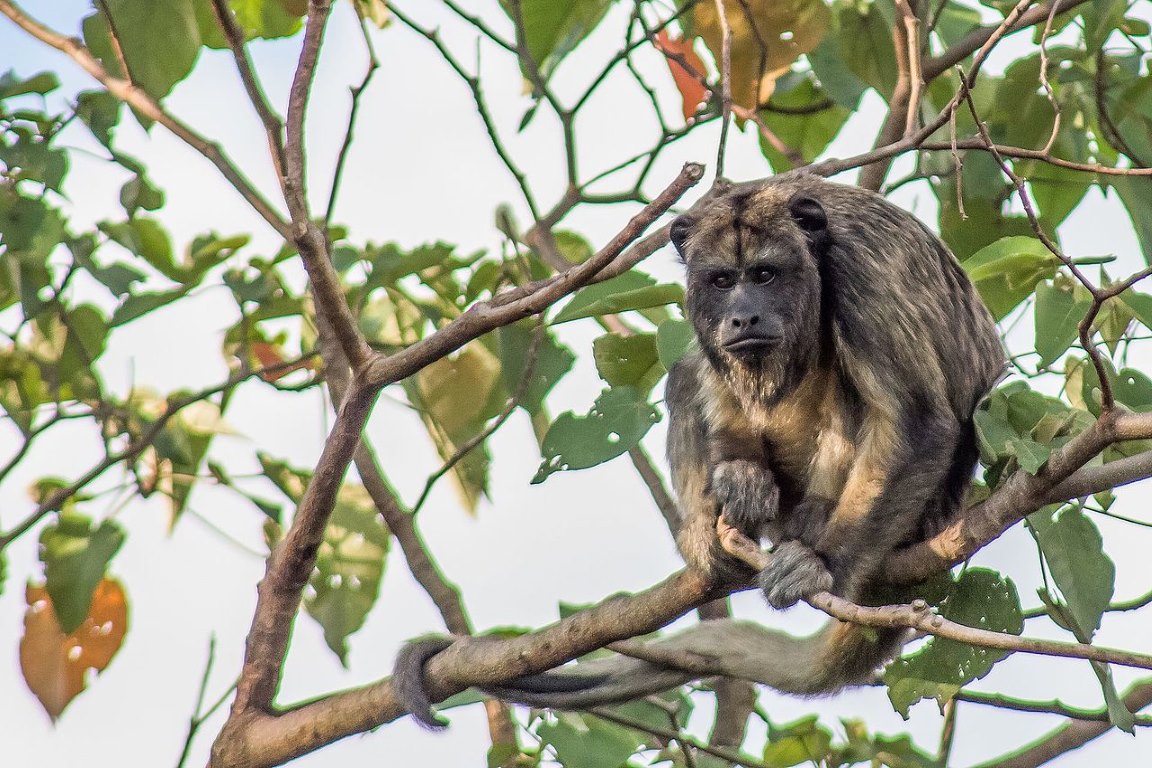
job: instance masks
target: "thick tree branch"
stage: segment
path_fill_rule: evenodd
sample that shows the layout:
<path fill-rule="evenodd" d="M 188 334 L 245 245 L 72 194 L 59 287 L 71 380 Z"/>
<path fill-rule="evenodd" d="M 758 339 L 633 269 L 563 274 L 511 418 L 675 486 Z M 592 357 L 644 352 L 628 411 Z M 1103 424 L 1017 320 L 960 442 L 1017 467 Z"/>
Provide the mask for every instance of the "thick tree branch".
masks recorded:
<path fill-rule="evenodd" d="M 439 700 L 473 685 L 493 684 L 513 677 L 541 672 L 610 643 L 655 630 L 721 593 L 695 574 L 683 570 L 650 589 L 628 597 L 614 597 L 537 632 L 513 638 L 464 638 L 432 659 L 426 667 L 426 682 L 433 697 Z M 231 739 L 216 742 L 212 765 L 257 768 L 278 765 L 350 735 L 370 730 L 407 714 L 395 697 L 389 678 L 369 685 L 340 692 L 277 714 L 250 711 Z"/>
<path fill-rule="evenodd" d="M 1152 437 L 1152 414 L 1114 413 L 1102 415 L 1094 425 L 1052 454 L 1043 468 L 1034 476 L 1020 469 L 1016 472 L 985 501 L 968 509 L 946 529 L 932 539 L 897 552 L 890 558 L 883 571 L 884 580 L 899 584 L 912 584 L 965 560 L 1021 519 L 1045 505 L 1107 489 L 1111 481 L 1131 482 L 1149 475 L 1139 475 L 1152 459 L 1142 454 L 1116 463 L 1119 467 L 1108 469 L 1112 464 L 1080 470 L 1088 461 L 1114 442 Z M 1069 496 L 1062 495 L 1064 490 L 1074 491 Z"/>

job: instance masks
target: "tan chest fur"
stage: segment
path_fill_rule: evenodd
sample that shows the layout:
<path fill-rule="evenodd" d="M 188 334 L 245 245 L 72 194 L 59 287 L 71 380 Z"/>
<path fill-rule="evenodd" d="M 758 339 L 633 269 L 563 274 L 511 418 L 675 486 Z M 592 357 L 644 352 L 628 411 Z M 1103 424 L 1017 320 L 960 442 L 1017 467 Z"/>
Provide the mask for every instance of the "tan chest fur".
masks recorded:
<path fill-rule="evenodd" d="M 850 414 L 845 412 L 845 400 L 839 391 L 837 378 L 828 370 L 817 370 L 806 377 L 794 391 L 769 407 L 765 407 L 759 397 L 753 396 L 760 384 L 751 378 L 745 383 L 738 372 L 724 378 L 710 370 L 701 393 L 707 421 L 715 431 L 724 433 L 726 440 L 745 444 L 752 450 L 763 451 L 776 470 L 786 474 L 808 493 L 832 499 L 837 498 L 842 490 L 855 455 L 854 425 Z"/>

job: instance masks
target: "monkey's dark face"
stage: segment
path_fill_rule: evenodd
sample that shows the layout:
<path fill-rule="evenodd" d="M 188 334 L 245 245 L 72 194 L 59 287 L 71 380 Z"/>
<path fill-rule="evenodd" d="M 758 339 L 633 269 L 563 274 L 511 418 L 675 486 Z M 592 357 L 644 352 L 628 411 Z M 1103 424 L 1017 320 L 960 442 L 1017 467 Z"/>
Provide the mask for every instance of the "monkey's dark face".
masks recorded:
<path fill-rule="evenodd" d="M 774 389 L 791 388 L 813 363 L 820 347 L 821 326 L 820 311 L 821 287 L 817 258 L 820 239 L 825 236 L 826 218 L 820 204 L 808 198 L 786 201 L 766 195 L 732 195 L 718 200 L 701 213 L 683 216 L 672 222 L 671 237 L 687 265 L 687 312 L 702 350 L 715 368 L 722 372 L 746 370 L 768 378 Z"/>

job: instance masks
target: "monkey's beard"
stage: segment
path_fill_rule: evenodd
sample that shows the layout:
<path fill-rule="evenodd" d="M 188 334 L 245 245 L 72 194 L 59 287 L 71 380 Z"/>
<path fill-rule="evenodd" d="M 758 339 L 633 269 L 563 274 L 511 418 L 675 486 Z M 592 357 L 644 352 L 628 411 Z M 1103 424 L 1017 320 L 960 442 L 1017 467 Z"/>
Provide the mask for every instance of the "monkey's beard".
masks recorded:
<path fill-rule="evenodd" d="M 708 359 L 744 408 L 750 412 L 766 412 L 797 388 L 815 364 L 815 355 L 792 339 L 786 339 L 773 350 L 761 355 L 735 355 L 717 346 L 709 350 Z M 787 354 L 785 350 L 791 350 L 794 354 Z"/>

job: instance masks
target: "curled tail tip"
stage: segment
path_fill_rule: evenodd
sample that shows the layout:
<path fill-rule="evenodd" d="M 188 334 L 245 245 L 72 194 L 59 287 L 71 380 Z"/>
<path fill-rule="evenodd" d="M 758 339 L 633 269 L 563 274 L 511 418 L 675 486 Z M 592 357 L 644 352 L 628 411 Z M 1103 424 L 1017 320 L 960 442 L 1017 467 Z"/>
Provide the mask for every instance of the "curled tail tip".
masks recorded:
<path fill-rule="evenodd" d="M 411 641 L 403 646 L 397 655 L 394 665 L 392 681 L 395 694 L 401 706 L 405 708 L 422 727 L 436 731 L 445 729 L 449 724 L 448 720 L 434 711 L 433 704 L 424 685 L 424 667 L 427 661 L 453 644 L 454 638 L 441 636 L 430 636 Z"/>

